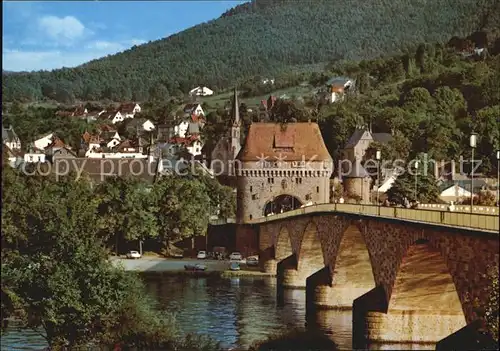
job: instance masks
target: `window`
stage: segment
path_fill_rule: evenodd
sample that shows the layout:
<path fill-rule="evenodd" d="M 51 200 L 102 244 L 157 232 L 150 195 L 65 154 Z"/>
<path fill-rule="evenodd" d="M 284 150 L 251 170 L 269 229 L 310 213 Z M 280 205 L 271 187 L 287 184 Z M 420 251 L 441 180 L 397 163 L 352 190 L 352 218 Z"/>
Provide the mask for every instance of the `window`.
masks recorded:
<path fill-rule="evenodd" d="M 306 194 L 306 200 L 311 200 L 311 194 Z"/>
<path fill-rule="evenodd" d="M 252 200 L 256 200 L 259 199 L 259 194 L 252 194 Z"/>
<path fill-rule="evenodd" d="M 252 215 L 249 215 L 249 216 L 250 221 L 253 217 Z"/>
<path fill-rule="evenodd" d="M 253 187 L 251 185 L 250 187 L 250 192 L 254 191 L 253 190 Z"/>
<path fill-rule="evenodd" d="M 296 184 L 302 184 L 302 178 L 296 178 L 295 180 Z"/>
<path fill-rule="evenodd" d="M 317 192 L 318 194 L 319 192 L 319 186 L 316 188 Z"/>
<path fill-rule="evenodd" d="M 274 178 L 268 178 L 268 183 L 270 184 L 274 184 Z"/>

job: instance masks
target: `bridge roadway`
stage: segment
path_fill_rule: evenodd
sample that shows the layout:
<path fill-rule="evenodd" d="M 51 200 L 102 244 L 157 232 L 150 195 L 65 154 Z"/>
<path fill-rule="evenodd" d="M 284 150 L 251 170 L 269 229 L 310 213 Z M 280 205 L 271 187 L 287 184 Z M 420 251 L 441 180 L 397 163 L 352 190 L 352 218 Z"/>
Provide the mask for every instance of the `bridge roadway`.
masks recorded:
<path fill-rule="evenodd" d="M 282 213 L 240 222 L 237 226 L 237 238 L 254 238 L 258 243 L 260 265 L 264 272 L 276 274 L 278 291 L 287 288 L 306 288 L 307 318 L 313 315 L 312 311 L 323 309 L 352 309 L 353 321 L 353 342 L 363 340 L 369 343 L 421 343 L 442 345 L 443 340 L 450 343 L 444 348 L 449 349 L 469 338 L 485 320 L 477 306 L 484 310 L 489 303 L 491 282 L 488 272 L 490 267 L 499 265 L 499 221 L 498 208 L 474 206 L 471 213 L 467 205 L 451 211 L 432 205 L 417 209 L 356 204 L 319 204 Z M 365 348 L 365 345 L 352 344 L 354 348 Z"/>
<path fill-rule="evenodd" d="M 488 207 L 474 206 L 472 213 L 466 211 L 471 209 L 467 206 L 460 206 L 458 211 L 447 211 L 442 209 L 442 207 L 428 207 L 421 209 L 410 209 L 398 207 L 389 207 L 361 204 L 317 204 L 282 213 L 245 221 L 244 224 L 257 224 L 316 213 L 330 213 L 334 212 L 354 214 L 372 217 L 381 217 L 387 219 L 396 219 L 402 221 L 426 223 L 451 227 L 468 228 L 488 232 L 498 233 L 499 229 L 499 211 L 494 207 Z"/>

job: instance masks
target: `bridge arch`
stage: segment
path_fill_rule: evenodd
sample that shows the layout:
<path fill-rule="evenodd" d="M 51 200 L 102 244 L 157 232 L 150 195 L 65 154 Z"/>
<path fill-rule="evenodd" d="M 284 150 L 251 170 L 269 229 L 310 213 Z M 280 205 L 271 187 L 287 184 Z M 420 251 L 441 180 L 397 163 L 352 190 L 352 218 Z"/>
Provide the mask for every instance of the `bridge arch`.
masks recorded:
<path fill-rule="evenodd" d="M 307 277 L 325 267 L 325 263 L 322 245 L 317 227 L 315 223 L 311 221 L 306 226 L 303 234 L 298 255 L 297 270 L 299 271 L 301 276 Z"/>
<path fill-rule="evenodd" d="M 287 227 L 283 226 L 280 230 L 276 239 L 275 254 L 275 259 L 278 261 L 282 260 L 292 255 L 293 251 L 291 243 L 291 239 Z"/>
<path fill-rule="evenodd" d="M 332 285 L 334 288 L 335 301 L 331 301 L 335 306 L 345 308 L 351 308 L 354 300 L 366 293 L 375 287 L 375 281 L 371 259 L 364 237 L 359 227 L 356 223 L 351 223 L 343 234 L 339 246 L 334 264 L 330 269 L 332 272 Z"/>
<path fill-rule="evenodd" d="M 272 213 L 276 214 L 278 213 L 287 212 L 296 209 L 300 208 L 302 205 L 302 201 L 295 196 L 288 194 L 282 194 L 275 197 L 268 201 L 264 207 L 264 217 Z"/>
<path fill-rule="evenodd" d="M 382 324 L 380 339 L 387 342 L 396 341 L 427 342 L 434 343 L 457 331 L 466 325 L 465 314 L 453 278 L 443 257 L 438 249 L 434 247 L 425 239 L 419 239 L 413 245 L 409 246 L 401 261 L 392 290 L 387 313 Z"/>

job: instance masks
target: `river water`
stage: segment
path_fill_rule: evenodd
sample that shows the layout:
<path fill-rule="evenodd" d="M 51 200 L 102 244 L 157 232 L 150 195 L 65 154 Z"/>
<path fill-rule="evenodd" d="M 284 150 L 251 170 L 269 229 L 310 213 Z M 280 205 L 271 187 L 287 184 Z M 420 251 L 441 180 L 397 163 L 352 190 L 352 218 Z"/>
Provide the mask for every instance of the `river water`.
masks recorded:
<path fill-rule="evenodd" d="M 257 341 L 265 339 L 270 335 L 294 329 L 304 330 L 305 328 L 320 330 L 326 334 L 335 342 L 339 349 L 348 350 L 352 348 L 351 331 L 351 311 L 321 311 L 314 326 L 305 326 L 305 290 L 285 290 L 283 298 L 278 304 L 276 293 L 276 278 L 250 277 L 234 278 L 171 276 L 169 277 L 147 277 L 146 281 L 149 291 L 157 297 L 166 310 L 175 313 L 177 322 L 181 330 L 186 333 L 207 334 L 221 342 L 224 347 L 246 349 Z M 13 328 L 1 339 L 1 350 L 39 350 L 45 346 L 43 340 L 38 334 Z M 421 345 L 373 345 L 372 349 L 426 349 Z"/>

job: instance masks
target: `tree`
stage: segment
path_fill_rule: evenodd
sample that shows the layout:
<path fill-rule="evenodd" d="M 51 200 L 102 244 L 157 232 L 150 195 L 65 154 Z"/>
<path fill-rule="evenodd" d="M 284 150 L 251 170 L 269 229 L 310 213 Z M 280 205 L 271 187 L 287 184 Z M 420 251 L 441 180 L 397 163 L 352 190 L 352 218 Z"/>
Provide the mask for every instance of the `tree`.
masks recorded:
<path fill-rule="evenodd" d="M 155 198 L 158 210 L 157 215 L 160 239 L 168 250 L 170 245 L 183 238 L 205 234 L 209 219 L 210 203 L 210 199 L 206 191 L 206 187 L 198 181 L 174 175 L 169 177 L 164 177 L 154 184 L 152 194 Z"/>
<path fill-rule="evenodd" d="M 387 194 L 389 201 L 404 206 L 406 198 L 409 202 L 419 201 L 421 203 L 435 203 L 439 201 L 439 190 L 435 179 L 428 170 L 426 175 L 422 170 L 423 169 L 421 161 L 419 170 L 416 176 L 407 171 L 403 174 L 397 177 L 391 188 L 388 190 Z"/>
<path fill-rule="evenodd" d="M 118 249 L 119 243 L 124 241 L 143 240 L 147 238 L 155 238 L 158 234 L 158 230 L 156 218 L 156 205 L 139 181 L 132 179 L 118 178 L 109 178 L 97 187 L 96 194 L 99 201 L 98 208 L 100 215 L 98 222 L 99 223 L 100 235 L 104 241 L 110 243 L 114 240 L 115 249 L 118 254 Z"/>

